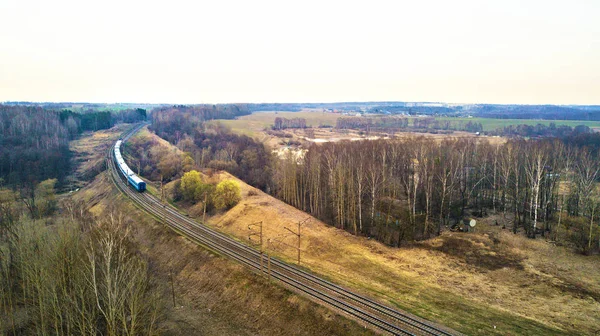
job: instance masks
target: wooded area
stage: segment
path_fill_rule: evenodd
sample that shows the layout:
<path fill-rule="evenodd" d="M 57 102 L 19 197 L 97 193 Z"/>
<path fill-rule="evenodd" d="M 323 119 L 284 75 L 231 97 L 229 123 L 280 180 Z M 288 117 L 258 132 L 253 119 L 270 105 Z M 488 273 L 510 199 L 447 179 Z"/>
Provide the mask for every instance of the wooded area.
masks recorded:
<path fill-rule="evenodd" d="M 341 129 L 356 129 L 366 131 L 383 131 L 387 132 L 418 131 L 422 132 L 443 131 L 457 131 L 478 132 L 483 131 L 482 123 L 444 120 L 441 120 L 430 117 L 423 117 L 410 119 L 405 117 L 341 117 L 337 119 L 336 128 Z"/>
<path fill-rule="evenodd" d="M 63 215 L 53 216 L 56 205 L 53 188 L 55 180 L 41 182 L 36 188 L 36 198 L 23 199 L 19 193 L 6 189 L 0 189 L 0 329 L 9 334 L 99 335 L 129 335 L 148 334 L 155 331 L 158 312 L 154 293 L 150 291 L 151 285 L 148 274 L 148 265 L 138 254 L 130 239 L 130 234 L 124 215 L 116 211 L 108 211 L 104 219 L 96 219 L 86 210 L 88 205 L 65 199 L 61 207 Z"/>
<path fill-rule="evenodd" d="M 146 111 L 142 109 L 125 110 L 113 113 L 109 112 L 87 111 L 83 113 L 76 113 L 66 110 L 58 111 L 35 106 L 18 106 L 0 105 L 0 178 L 8 185 L 13 186 L 20 185 L 32 190 L 35 184 L 49 178 L 57 178 L 59 185 L 69 173 L 71 153 L 69 151 L 69 142 L 83 132 L 109 128 L 118 122 L 137 122 L 146 118 Z"/>
<path fill-rule="evenodd" d="M 514 140 L 502 145 L 494 145 L 473 139 L 449 140 L 438 142 L 425 138 L 415 138 L 407 140 L 390 140 L 332 143 L 311 146 L 303 160 L 290 157 L 277 163 L 275 178 L 278 196 L 291 205 L 308 212 L 330 224 L 354 233 L 373 237 L 387 244 L 398 246 L 404 242 L 438 235 L 444 226 L 462 227 L 462 220 L 471 217 L 480 217 L 492 213 L 501 213 L 504 220 L 500 223 L 515 232 L 523 228 L 530 238 L 537 234 L 548 235 L 552 239 L 572 243 L 585 253 L 599 248 L 598 216 L 599 196 L 596 184 L 599 172 L 598 156 L 587 149 L 567 145 L 557 140 Z"/>
<path fill-rule="evenodd" d="M 170 110 L 153 113 L 153 118 L 160 120 L 160 127 L 152 126 L 158 134 L 176 145 L 192 159 L 195 167 L 225 170 L 332 225 L 359 235 L 369 236 L 393 246 L 438 235 L 445 228 L 462 229 L 465 218 L 485 216 L 492 213 L 501 214 L 499 224 L 516 233 L 522 231 L 532 238 L 540 234 L 560 243 L 572 244 L 585 254 L 600 248 L 598 221 L 599 194 L 596 187 L 599 171 L 597 148 L 580 146 L 600 142 L 586 136 L 585 141 L 579 138 L 588 134 L 582 130 L 569 128 L 571 136 L 561 139 L 513 139 L 504 144 L 491 144 L 482 139 L 450 139 L 439 142 L 426 138 L 419 138 L 316 144 L 311 146 L 305 156 L 299 158 L 290 152 L 287 159 L 274 159 L 264 146 L 247 137 L 234 135 L 218 124 L 206 124 L 192 112 Z M 344 121 L 365 120 L 361 118 L 351 118 Z M 549 126 L 549 130 L 567 129 Z"/>
<path fill-rule="evenodd" d="M 288 128 L 306 128 L 306 119 L 302 118 L 292 118 L 290 119 L 278 117 L 274 119 L 274 124 L 272 128 L 275 130 L 280 130 Z"/>
<path fill-rule="evenodd" d="M 166 114 L 155 114 L 163 126 L 161 135 L 192 156 L 197 166 L 226 170 L 253 185 L 268 190 L 291 205 L 308 212 L 330 224 L 357 234 L 370 236 L 388 244 L 398 246 L 404 242 L 427 238 L 440 233 L 443 227 L 461 227 L 463 219 L 472 216 L 483 216 L 491 212 L 502 213 L 504 220 L 500 225 L 505 225 L 515 232 L 522 228 L 530 238 L 538 234 L 549 235 L 554 239 L 572 243 L 585 252 L 599 247 L 597 230 L 598 204 L 595 185 L 598 175 L 597 152 L 553 140 L 512 140 L 503 145 L 494 145 L 474 139 L 435 141 L 426 138 L 332 143 L 311 146 L 303 159 L 292 156 L 284 160 L 274 160 L 263 146 L 249 138 L 230 134 L 226 129 L 188 120 L 183 126 L 177 113 L 171 111 Z M 344 121 L 365 120 L 361 118 L 341 119 L 340 125 L 349 126 Z M 582 218 L 588 218 L 588 225 L 583 225 Z M 182 127 L 193 127 L 190 133 Z"/>
<path fill-rule="evenodd" d="M 587 125 L 580 125 L 573 127 L 562 125 L 557 126 L 554 122 L 547 126 L 542 124 L 538 124 L 534 126 L 522 124 L 520 125 L 511 125 L 496 129 L 496 131 L 486 132 L 486 134 L 512 137 L 516 136 L 525 137 L 553 137 L 560 138 L 573 137 L 582 134 L 590 134 L 594 132 Z"/>
<path fill-rule="evenodd" d="M 249 137 L 234 134 L 219 124 L 206 124 L 204 118 L 223 118 L 232 117 L 239 113 L 245 113 L 244 107 L 235 105 L 219 105 L 215 111 L 212 107 L 198 108 L 187 108 L 177 109 L 173 108 L 153 111 L 152 116 L 153 123 L 150 127 L 156 134 L 174 144 L 191 158 L 196 166 L 200 168 L 210 168 L 218 170 L 225 170 L 235 175 L 256 187 L 265 190 L 269 190 L 271 178 L 271 153 L 261 144 Z"/>

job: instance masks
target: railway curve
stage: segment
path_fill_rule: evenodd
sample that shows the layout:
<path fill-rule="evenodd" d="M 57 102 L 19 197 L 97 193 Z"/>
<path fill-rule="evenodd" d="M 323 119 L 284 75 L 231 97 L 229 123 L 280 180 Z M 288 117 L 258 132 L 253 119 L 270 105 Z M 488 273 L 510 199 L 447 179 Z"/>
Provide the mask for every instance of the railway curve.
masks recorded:
<path fill-rule="evenodd" d="M 270 277 L 293 292 L 297 293 L 348 317 L 383 334 L 400 335 L 433 335 L 448 336 L 461 334 L 448 328 L 385 305 L 326 280 L 306 271 L 275 258 L 271 258 L 271 268 Z M 152 215 L 178 233 L 195 242 L 219 254 L 235 260 L 248 267 L 254 272 L 266 274 L 267 270 L 260 265 L 266 263 L 265 255 L 255 249 L 211 228 L 199 223 L 180 213 L 170 206 L 163 204 L 155 197 L 148 193 L 141 193 L 128 186 L 120 175 L 115 162 L 113 145 L 108 149 L 107 160 L 109 173 L 116 187 L 127 196 L 141 209 Z M 123 134 L 122 141 L 125 142 L 146 124 L 139 124 Z"/>

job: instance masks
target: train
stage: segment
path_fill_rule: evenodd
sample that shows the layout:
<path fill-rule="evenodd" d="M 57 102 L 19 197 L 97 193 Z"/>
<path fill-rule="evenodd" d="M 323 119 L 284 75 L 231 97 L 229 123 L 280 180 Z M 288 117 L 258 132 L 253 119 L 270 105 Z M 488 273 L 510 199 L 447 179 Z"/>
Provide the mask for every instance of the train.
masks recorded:
<path fill-rule="evenodd" d="M 114 150 L 114 155 L 119 169 L 130 185 L 132 185 L 137 191 L 142 192 L 146 190 L 146 183 L 129 168 L 125 162 L 121 154 L 120 148 L 123 140 L 118 140 L 115 145 Z"/>

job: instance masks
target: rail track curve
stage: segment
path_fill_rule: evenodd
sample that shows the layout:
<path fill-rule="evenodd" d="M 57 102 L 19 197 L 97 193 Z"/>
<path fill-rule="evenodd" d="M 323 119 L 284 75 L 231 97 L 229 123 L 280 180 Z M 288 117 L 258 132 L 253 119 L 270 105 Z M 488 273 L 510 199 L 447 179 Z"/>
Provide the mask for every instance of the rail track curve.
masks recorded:
<path fill-rule="evenodd" d="M 426 320 L 405 312 L 400 311 L 358 294 L 306 271 L 275 258 L 271 258 L 271 266 L 270 277 L 282 285 L 291 290 L 350 318 L 381 333 L 395 335 L 433 335 L 448 336 L 461 334 L 444 326 Z M 226 235 L 199 223 L 180 213 L 170 206 L 163 204 L 155 197 L 148 193 L 140 193 L 126 184 L 115 165 L 114 150 L 114 145 L 109 148 L 107 155 L 107 161 L 110 175 L 116 187 L 133 201 L 141 209 L 152 215 L 178 233 L 195 242 L 217 253 L 235 260 L 248 267 L 254 272 L 266 275 L 267 270 L 260 265 L 266 263 L 265 255 L 250 246 L 241 243 Z M 123 135 L 122 139 L 124 143 L 134 134 L 146 124 L 141 124 L 134 127 Z"/>

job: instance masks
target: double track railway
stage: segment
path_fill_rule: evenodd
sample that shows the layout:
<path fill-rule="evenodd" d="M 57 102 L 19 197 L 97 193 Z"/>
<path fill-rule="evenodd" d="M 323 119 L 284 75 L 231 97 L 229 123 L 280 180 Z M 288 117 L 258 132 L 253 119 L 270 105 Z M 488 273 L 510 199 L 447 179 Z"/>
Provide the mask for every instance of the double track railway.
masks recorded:
<path fill-rule="evenodd" d="M 208 248 L 219 254 L 229 257 L 245 265 L 255 272 L 270 276 L 274 280 L 295 292 L 345 315 L 381 333 L 396 335 L 461 335 L 455 331 L 379 303 L 275 258 L 270 259 L 270 273 L 263 266 L 267 261 L 264 254 L 227 236 L 195 221 L 181 214 L 168 205 L 163 204 L 155 197 L 147 193 L 141 193 L 128 186 L 119 172 L 115 165 L 113 147 L 111 146 L 108 155 L 110 174 L 117 188 L 134 201 L 139 207 L 163 222 L 175 231 L 191 240 Z M 123 137 L 123 142 L 140 129 L 143 125 L 134 128 Z"/>

